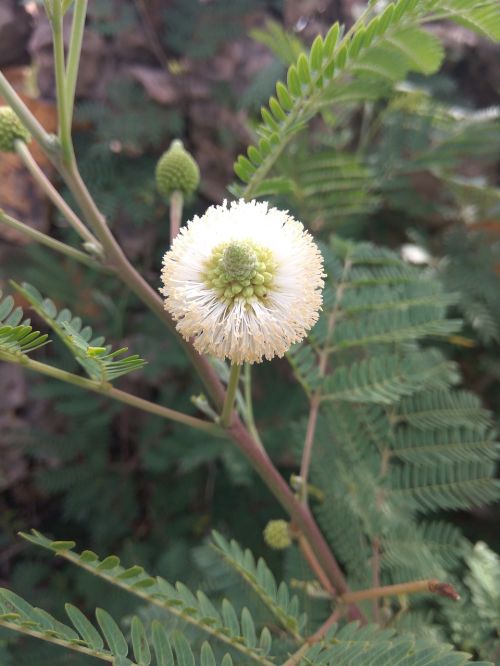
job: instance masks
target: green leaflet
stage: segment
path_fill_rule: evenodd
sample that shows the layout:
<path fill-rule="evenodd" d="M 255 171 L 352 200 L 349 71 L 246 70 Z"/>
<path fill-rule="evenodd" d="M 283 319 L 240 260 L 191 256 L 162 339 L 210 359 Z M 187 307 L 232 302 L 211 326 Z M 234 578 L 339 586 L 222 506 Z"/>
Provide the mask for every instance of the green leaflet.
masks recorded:
<path fill-rule="evenodd" d="M 299 602 L 297 596 L 291 596 L 287 585 L 283 582 L 278 585 L 271 571 L 262 558 L 256 561 L 249 549 L 243 550 L 235 540 L 228 541 L 219 533 L 214 531 L 212 536 L 216 550 L 223 558 L 248 584 L 260 598 L 279 623 L 297 640 L 301 639 L 300 633 L 304 620 L 299 611 Z"/>
<path fill-rule="evenodd" d="M 270 666 L 271 662 L 265 656 L 268 649 L 268 637 L 257 639 L 256 630 L 251 617 L 245 609 L 241 615 L 241 622 L 232 604 L 224 598 L 220 613 L 201 591 L 194 595 L 186 586 L 179 582 L 174 586 L 162 578 L 149 576 L 141 567 L 123 568 L 117 556 L 109 556 L 101 561 L 94 552 L 86 551 L 78 554 L 73 551 L 74 542 L 52 542 L 37 531 L 33 529 L 31 534 L 22 534 L 23 538 L 37 545 L 52 551 L 87 571 L 132 594 L 163 609 L 206 634 L 212 639 L 216 639 L 245 657 L 248 661 Z M 98 611 L 98 621 L 111 651 L 122 657 L 126 656 L 124 644 L 117 629 L 116 624 L 104 611 Z M 136 622 L 134 631 L 135 641 L 135 648 L 140 653 L 146 653 L 143 631 Z M 178 654 L 179 663 L 188 659 L 184 644 L 179 644 L 180 654 Z M 166 652 L 161 637 L 157 637 L 159 653 Z M 61 547 L 60 543 L 66 543 L 66 548 Z M 259 644 L 264 644 L 265 651 Z"/>
<path fill-rule="evenodd" d="M 163 626 L 157 621 L 153 622 L 150 640 L 140 619 L 134 615 L 132 622 L 132 647 L 134 662 L 129 657 L 129 647 L 124 635 L 111 615 L 102 609 L 96 609 L 96 617 L 101 633 L 90 622 L 75 606 L 66 605 L 67 614 L 77 631 L 57 620 L 45 611 L 33 607 L 23 599 L 8 590 L 0 588 L 0 625 L 13 630 L 50 642 L 63 646 L 70 651 L 81 652 L 106 662 L 122 666 L 215 666 L 218 662 L 224 666 L 232 666 L 232 659 L 228 653 L 220 662 L 216 661 L 213 651 L 208 643 L 203 644 L 199 658 L 196 658 L 189 644 L 180 632 L 174 632 L 169 636 Z M 104 637 L 109 648 L 104 647 Z"/>
<path fill-rule="evenodd" d="M 45 320 L 71 352 L 78 362 L 92 379 L 103 382 L 111 381 L 134 370 L 142 368 L 147 362 L 137 355 L 124 356 L 128 349 L 123 348 L 112 351 L 110 345 L 105 345 L 104 337 L 94 337 L 91 327 L 82 325 L 81 319 L 74 315 L 66 308 L 58 312 L 56 307 L 50 299 L 44 298 L 36 288 L 26 283 L 19 285 L 13 282 L 13 286 L 28 300 L 35 311 Z"/>
<path fill-rule="evenodd" d="M 23 312 L 21 307 L 15 307 L 13 296 L 6 296 L 0 303 L 0 357 L 4 360 L 15 360 L 20 358 L 23 354 L 27 354 L 43 346 L 49 342 L 47 334 L 43 334 L 38 331 L 33 331 L 29 319 L 23 320 Z M 0 298 L 2 293 L 0 290 Z"/>

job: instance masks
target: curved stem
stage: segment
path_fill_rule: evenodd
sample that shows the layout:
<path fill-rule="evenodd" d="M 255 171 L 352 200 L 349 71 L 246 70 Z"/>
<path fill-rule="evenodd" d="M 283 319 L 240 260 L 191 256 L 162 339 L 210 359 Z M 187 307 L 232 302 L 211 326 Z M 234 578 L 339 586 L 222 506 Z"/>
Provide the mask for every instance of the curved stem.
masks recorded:
<path fill-rule="evenodd" d="M 308 507 L 300 503 L 291 489 L 274 466 L 267 453 L 258 447 L 239 419 L 229 429 L 229 433 L 271 491 L 290 516 L 294 524 L 302 533 L 314 549 L 315 555 L 321 566 L 339 595 L 345 594 L 348 590 L 346 580 L 325 539 L 318 527 Z M 355 611 L 358 618 L 363 619 L 362 613 Z"/>
<path fill-rule="evenodd" d="M 56 138 L 45 131 L 43 127 L 21 99 L 15 90 L 10 84 L 4 75 L 0 71 L 0 94 L 15 112 L 23 124 L 29 131 L 33 137 L 40 145 L 46 153 L 49 158 L 53 161 L 55 147 L 54 142 Z"/>
<path fill-rule="evenodd" d="M 96 205 L 80 175 L 75 162 L 68 167 L 60 166 L 60 172 L 66 183 L 76 200 L 86 220 L 92 228 L 103 247 L 105 256 L 114 267 L 121 279 L 131 290 L 175 335 L 182 344 L 216 406 L 221 409 L 224 401 L 224 388 L 214 369 L 207 358 L 201 356 L 190 343 L 183 340 L 176 331 L 174 323 L 165 308 L 161 297 L 144 279 L 129 262 L 122 249 L 115 239 L 102 215 Z"/>
<path fill-rule="evenodd" d="M 100 246 L 99 242 L 65 201 L 36 162 L 31 154 L 26 144 L 20 140 L 16 140 L 15 144 L 16 152 L 38 185 L 57 208 L 82 239 L 94 245 L 97 250 Z"/>
<path fill-rule="evenodd" d="M 107 270 L 104 266 L 87 254 L 49 236 L 8 215 L 3 209 L 0 209 L 0 222 L 1 222 L 23 234 L 27 237 L 54 250 L 80 262 L 95 270 Z"/>
<path fill-rule="evenodd" d="M 70 384 L 104 395 L 141 410 L 194 428 L 215 436 L 226 437 L 225 433 L 218 425 L 179 412 L 138 397 L 116 388 L 110 384 L 95 381 L 34 360 L 24 355 L 20 362 L 26 368 Z M 8 362 L 16 362 L 6 354 L 4 360 Z"/>
<path fill-rule="evenodd" d="M 224 403 L 220 418 L 220 422 L 223 428 L 229 425 L 233 411 L 234 403 L 238 386 L 239 378 L 241 369 L 241 365 L 237 364 L 232 364 L 231 366 L 229 380 Z"/>

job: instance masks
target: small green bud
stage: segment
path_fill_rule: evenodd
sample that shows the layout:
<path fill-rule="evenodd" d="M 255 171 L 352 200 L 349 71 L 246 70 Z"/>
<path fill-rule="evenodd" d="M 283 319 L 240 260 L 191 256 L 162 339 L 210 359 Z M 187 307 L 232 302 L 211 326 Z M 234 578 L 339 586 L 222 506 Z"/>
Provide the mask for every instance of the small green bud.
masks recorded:
<path fill-rule="evenodd" d="M 17 138 L 27 143 L 31 141 L 31 135 L 24 127 L 15 113 L 9 106 L 0 106 L 0 152 L 15 152 L 15 142 Z"/>
<path fill-rule="evenodd" d="M 258 263 L 256 253 L 248 242 L 242 241 L 232 241 L 225 249 L 219 262 L 220 267 L 224 274 L 229 280 L 242 281 L 248 280 L 255 272 L 255 268 Z"/>
<path fill-rule="evenodd" d="M 270 520 L 264 530 L 264 539 L 270 547 L 276 550 L 280 550 L 288 548 L 291 545 L 292 541 L 289 528 L 289 523 L 284 520 Z"/>
<path fill-rule="evenodd" d="M 186 196 L 192 194 L 197 188 L 199 184 L 200 176 L 198 165 L 190 154 L 184 148 L 182 142 L 178 140 L 174 140 L 171 144 L 170 148 L 165 152 L 157 163 L 156 172 L 156 182 L 159 193 L 169 198 L 174 191 L 179 190 Z"/>

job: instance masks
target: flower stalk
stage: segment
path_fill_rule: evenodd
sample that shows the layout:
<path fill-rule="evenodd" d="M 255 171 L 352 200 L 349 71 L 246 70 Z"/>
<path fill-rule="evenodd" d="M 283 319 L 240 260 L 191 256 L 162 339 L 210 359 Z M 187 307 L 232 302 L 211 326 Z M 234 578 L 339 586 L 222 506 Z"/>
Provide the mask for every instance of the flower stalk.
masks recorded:
<path fill-rule="evenodd" d="M 222 427 L 227 427 L 230 423 L 239 381 L 241 365 L 237 364 L 232 364 L 231 366 L 229 379 L 224 403 L 220 418 L 220 423 Z"/>
<path fill-rule="evenodd" d="M 170 246 L 172 244 L 179 231 L 182 221 L 183 199 L 183 193 L 179 190 L 175 190 L 170 197 Z"/>
<path fill-rule="evenodd" d="M 48 134 L 43 127 L 22 100 L 3 74 L 4 73 L 0 72 L 0 94 L 14 111 L 21 121 L 41 147 L 50 159 L 54 162 L 54 156 L 58 143 L 55 136 Z"/>

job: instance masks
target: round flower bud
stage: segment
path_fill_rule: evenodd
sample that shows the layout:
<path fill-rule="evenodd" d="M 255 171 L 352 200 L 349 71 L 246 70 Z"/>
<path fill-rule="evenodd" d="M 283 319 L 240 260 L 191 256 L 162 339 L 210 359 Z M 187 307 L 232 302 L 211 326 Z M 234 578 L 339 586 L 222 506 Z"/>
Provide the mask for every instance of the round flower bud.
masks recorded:
<path fill-rule="evenodd" d="M 182 142 L 178 140 L 174 140 L 169 149 L 165 152 L 157 163 L 156 172 L 156 182 L 159 193 L 169 198 L 173 192 L 177 190 L 182 192 L 186 196 L 192 194 L 197 188 L 199 184 L 200 176 L 198 165 L 193 158 L 184 148 Z"/>
<path fill-rule="evenodd" d="M 15 152 L 15 142 L 17 138 L 27 143 L 31 141 L 31 135 L 24 127 L 15 113 L 9 106 L 2 106 L 0 109 L 0 152 Z"/>
<path fill-rule="evenodd" d="M 276 550 L 280 550 L 288 548 L 292 542 L 289 529 L 289 524 L 284 520 L 270 520 L 263 531 L 264 539 L 270 547 Z"/>

